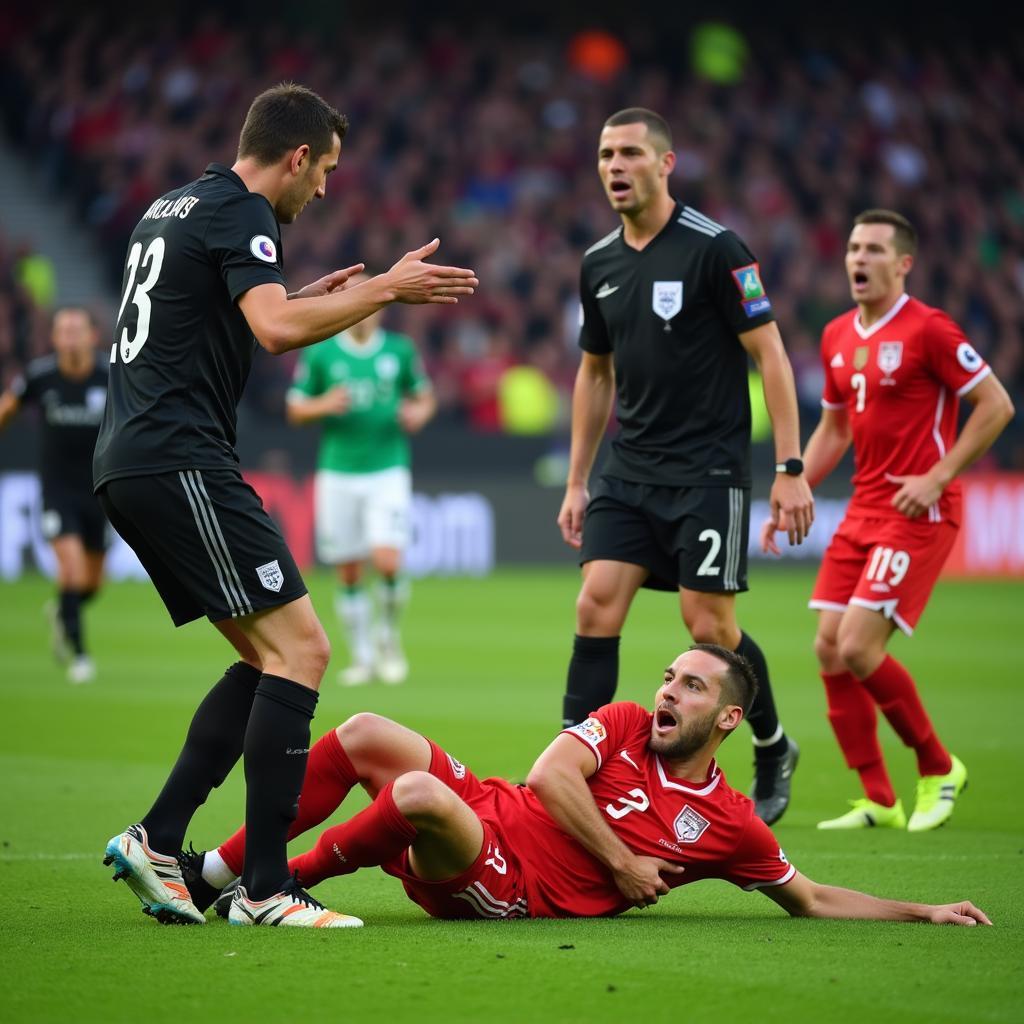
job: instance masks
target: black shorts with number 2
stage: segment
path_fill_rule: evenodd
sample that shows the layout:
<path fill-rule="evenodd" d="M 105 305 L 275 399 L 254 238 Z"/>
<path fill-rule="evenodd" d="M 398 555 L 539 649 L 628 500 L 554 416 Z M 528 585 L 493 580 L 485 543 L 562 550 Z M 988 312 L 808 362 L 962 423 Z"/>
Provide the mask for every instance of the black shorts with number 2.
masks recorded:
<path fill-rule="evenodd" d="M 750 515 L 750 489 L 741 487 L 667 487 L 632 482 L 602 475 L 595 484 L 584 518 L 580 564 L 595 560 L 612 560 L 643 566 L 650 571 L 645 588 L 676 591 L 679 587 L 700 592 L 738 592 L 747 590 L 747 551 Z"/>
<path fill-rule="evenodd" d="M 288 603 L 308 592 L 278 527 L 264 509 L 259 496 L 236 470 L 190 470 L 110 480 L 99 489 L 98 498 L 112 525 L 135 552 L 156 587 L 176 626 L 204 616 L 215 623 Z"/>

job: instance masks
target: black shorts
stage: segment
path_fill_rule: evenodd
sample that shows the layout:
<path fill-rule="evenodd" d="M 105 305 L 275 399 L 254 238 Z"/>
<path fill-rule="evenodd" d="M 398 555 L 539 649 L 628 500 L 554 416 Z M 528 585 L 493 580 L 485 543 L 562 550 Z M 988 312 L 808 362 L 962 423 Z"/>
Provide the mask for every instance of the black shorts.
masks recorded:
<path fill-rule="evenodd" d="M 52 542 L 62 536 L 78 536 L 87 550 L 96 553 L 103 553 L 109 545 L 109 526 L 96 497 L 90 490 L 56 486 L 43 486 L 43 509 L 41 519 L 41 530 L 45 539 Z"/>
<path fill-rule="evenodd" d="M 750 489 L 738 487 L 669 487 L 628 482 L 615 477 L 601 476 L 596 484 L 584 517 L 581 564 L 595 560 L 610 560 L 640 565 L 651 572 L 643 586 L 653 589 L 676 591 L 679 587 L 700 592 L 738 592 L 747 590 L 747 553 L 750 513 Z"/>
<path fill-rule="evenodd" d="M 308 592 L 278 527 L 264 510 L 261 499 L 236 470 L 188 470 L 108 481 L 99 491 L 99 499 L 114 528 L 133 549 L 155 585 L 177 627 L 205 615 L 213 622 L 243 616 L 293 601 Z"/>

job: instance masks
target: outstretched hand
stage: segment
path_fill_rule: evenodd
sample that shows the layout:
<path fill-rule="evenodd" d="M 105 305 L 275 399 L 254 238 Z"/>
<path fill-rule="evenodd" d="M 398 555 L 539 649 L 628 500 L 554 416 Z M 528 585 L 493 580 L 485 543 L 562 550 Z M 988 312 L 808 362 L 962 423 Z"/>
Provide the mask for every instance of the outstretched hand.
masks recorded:
<path fill-rule="evenodd" d="M 929 919 L 932 924 L 946 924 L 973 927 L 979 924 L 991 926 L 992 922 L 984 912 L 968 901 L 963 901 L 957 903 L 932 907 Z"/>
<path fill-rule="evenodd" d="M 295 298 L 304 298 L 319 297 L 338 291 L 343 290 L 350 278 L 359 274 L 365 269 L 365 265 L 360 263 L 343 269 L 332 272 L 304 287 L 290 297 Z"/>
<path fill-rule="evenodd" d="M 394 292 L 394 301 L 412 304 L 456 304 L 461 296 L 471 296 L 479 283 L 474 271 L 468 269 L 428 264 L 424 261 L 436 252 L 440 243 L 436 237 L 423 247 L 408 253 L 392 266 L 385 276 Z"/>

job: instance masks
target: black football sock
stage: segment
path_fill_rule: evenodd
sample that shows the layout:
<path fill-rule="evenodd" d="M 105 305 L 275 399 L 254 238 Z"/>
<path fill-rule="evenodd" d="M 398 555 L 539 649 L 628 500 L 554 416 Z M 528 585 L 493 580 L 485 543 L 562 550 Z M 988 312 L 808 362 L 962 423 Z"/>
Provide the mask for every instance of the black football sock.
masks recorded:
<path fill-rule="evenodd" d="M 574 639 L 573 652 L 568 668 L 567 689 L 563 701 L 563 727 L 569 727 L 585 720 L 592 711 L 612 700 L 616 691 L 619 665 L 619 637 L 587 637 L 576 635 Z"/>
<path fill-rule="evenodd" d="M 181 752 L 159 796 L 141 823 L 147 830 L 152 850 L 166 854 L 175 854 L 181 849 L 187 827 L 197 808 L 205 802 L 211 789 L 221 784 L 241 755 L 248 720 L 260 674 L 259 670 L 243 661 L 230 666 L 200 704 L 192 720 Z"/>
<path fill-rule="evenodd" d="M 296 816 L 298 800 L 304 777 L 310 743 L 310 723 L 315 711 L 318 695 L 315 691 L 285 678 L 264 674 L 257 688 L 245 736 L 244 757 L 246 784 L 246 837 L 242 882 L 250 899 L 261 900 L 280 892 L 289 878 L 286 848 L 289 828 Z"/>
<path fill-rule="evenodd" d="M 86 590 L 80 592 L 80 598 L 81 606 L 83 607 L 91 601 L 97 594 L 98 590 L 94 588 Z"/>
<path fill-rule="evenodd" d="M 780 757 L 787 749 L 787 740 L 780 724 L 774 701 L 767 664 L 762 650 L 748 634 L 741 632 L 741 640 L 735 651 L 750 662 L 758 682 L 758 692 L 748 718 L 754 734 L 755 755 L 757 759 Z"/>
<path fill-rule="evenodd" d="M 81 614 L 82 594 L 76 590 L 61 590 L 59 597 L 59 615 L 62 628 L 68 643 L 76 656 L 81 656 L 84 652 Z"/>

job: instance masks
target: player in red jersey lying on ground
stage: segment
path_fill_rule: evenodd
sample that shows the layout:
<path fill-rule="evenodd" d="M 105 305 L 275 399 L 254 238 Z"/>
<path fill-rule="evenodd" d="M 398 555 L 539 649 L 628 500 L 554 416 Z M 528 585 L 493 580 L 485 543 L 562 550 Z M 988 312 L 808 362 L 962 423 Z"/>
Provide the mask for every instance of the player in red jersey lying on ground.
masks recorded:
<path fill-rule="evenodd" d="M 433 742 L 394 722 L 372 714 L 358 714 L 324 736 L 313 746 L 291 836 L 320 824 L 359 783 L 374 801 L 345 823 L 326 829 L 311 850 L 289 864 L 305 887 L 374 864 L 401 880 L 409 897 L 434 917 L 453 919 L 604 916 L 654 904 L 672 888 L 705 878 L 723 878 L 747 890 L 760 889 L 793 916 L 919 921 L 968 925 L 991 924 L 987 916 L 968 901 L 939 906 L 888 900 L 811 881 L 791 866 L 768 826 L 755 816 L 753 801 L 729 787 L 713 756 L 719 746 L 740 724 L 756 693 L 756 680 L 746 659 L 721 647 L 700 643 L 679 656 L 666 670 L 651 713 L 633 702 L 606 704 L 583 723 L 564 730 L 538 758 L 524 786 L 497 779 L 481 780 Z M 243 869 L 244 829 L 213 852 L 181 854 L 183 873 L 197 906 L 205 910 Z M 237 886 L 227 914 L 233 924 L 249 925 L 259 910 Z"/>

